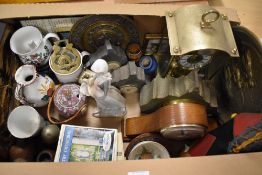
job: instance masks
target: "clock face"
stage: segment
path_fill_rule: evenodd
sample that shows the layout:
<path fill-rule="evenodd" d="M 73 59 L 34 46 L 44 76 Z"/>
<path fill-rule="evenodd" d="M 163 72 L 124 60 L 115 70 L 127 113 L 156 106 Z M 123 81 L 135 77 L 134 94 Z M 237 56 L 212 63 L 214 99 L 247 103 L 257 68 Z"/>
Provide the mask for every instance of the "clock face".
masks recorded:
<path fill-rule="evenodd" d="M 181 57 L 178 61 L 178 62 L 183 68 L 188 69 L 192 69 L 190 70 L 200 68 L 208 64 L 211 60 L 212 56 L 208 55 L 198 55 L 194 54 L 196 55 L 185 55 Z"/>

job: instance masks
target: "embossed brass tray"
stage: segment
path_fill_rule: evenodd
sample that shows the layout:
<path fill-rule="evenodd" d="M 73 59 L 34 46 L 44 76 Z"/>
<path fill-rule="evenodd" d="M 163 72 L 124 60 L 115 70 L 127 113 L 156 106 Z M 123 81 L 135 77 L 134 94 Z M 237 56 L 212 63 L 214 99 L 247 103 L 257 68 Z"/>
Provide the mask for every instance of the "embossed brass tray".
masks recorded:
<path fill-rule="evenodd" d="M 104 45 L 105 40 L 109 40 L 112 44 L 121 46 L 122 48 L 126 48 L 127 44 L 132 42 L 138 43 L 139 41 L 138 33 L 132 19 L 126 16 L 114 15 L 90 15 L 84 17 L 77 22 L 72 28 L 69 39 L 71 43 L 73 43 L 76 48 L 80 50 L 84 50 L 90 52 L 95 52 L 98 47 Z"/>

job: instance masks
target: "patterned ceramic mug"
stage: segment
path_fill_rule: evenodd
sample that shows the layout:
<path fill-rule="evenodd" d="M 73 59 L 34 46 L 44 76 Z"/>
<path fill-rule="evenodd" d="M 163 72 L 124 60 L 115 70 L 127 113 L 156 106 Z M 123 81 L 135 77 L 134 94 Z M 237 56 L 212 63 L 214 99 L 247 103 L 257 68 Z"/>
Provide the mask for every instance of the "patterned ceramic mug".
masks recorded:
<path fill-rule="evenodd" d="M 49 62 L 48 61 L 52 51 L 52 46 L 48 39 L 52 37 L 58 39 L 56 40 L 60 40 L 57 34 L 53 33 L 48 33 L 44 38 L 42 35 L 40 31 L 35 27 L 31 26 L 27 26 L 19 29 L 13 34 L 10 40 L 10 47 L 12 51 L 18 55 L 23 64 L 33 64 L 39 67 L 44 65 Z"/>

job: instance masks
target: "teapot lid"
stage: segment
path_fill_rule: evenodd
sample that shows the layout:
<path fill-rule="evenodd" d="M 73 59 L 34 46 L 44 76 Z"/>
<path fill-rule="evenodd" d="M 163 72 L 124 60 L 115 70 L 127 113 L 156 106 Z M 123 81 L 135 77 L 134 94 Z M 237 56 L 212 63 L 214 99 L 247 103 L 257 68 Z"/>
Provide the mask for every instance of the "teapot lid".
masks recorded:
<path fill-rule="evenodd" d="M 80 94 L 80 86 L 76 84 L 65 84 L 67 85 L 62 85 L 57 91 L 54 98 L 54 102 L 56 106 L 61 106 L 66 108 L 69 107 L 78 106 L 79 103 L 83 103 L 84 101 L 84 97 L 81 97 Z"/>

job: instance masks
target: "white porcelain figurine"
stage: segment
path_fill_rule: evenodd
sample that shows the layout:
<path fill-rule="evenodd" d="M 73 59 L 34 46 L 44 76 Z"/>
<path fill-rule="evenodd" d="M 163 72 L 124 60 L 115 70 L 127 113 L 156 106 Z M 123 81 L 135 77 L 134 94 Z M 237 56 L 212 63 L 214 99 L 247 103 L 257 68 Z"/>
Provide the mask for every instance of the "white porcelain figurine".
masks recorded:
<path fill-rule="evenodd" d="M 89 77 L 85 77 L 81 76 L 80 80 L 81 84 L 80 92 L 85 95 L 93 97 L 96 100 L 98 111 L 99 112 L 92 114 L 96 117 L 122 117 L 126 114 L 125 99 L 121 94 L 119 90 L 113 86 L 111 86 L 111 82 L 112 78 L 110 73 L 108 71 L 108 65 L 106 61 L 102 59 L 97 59 L 93 64 L 91 67 L 92 72 L 89 70 Z"/>

